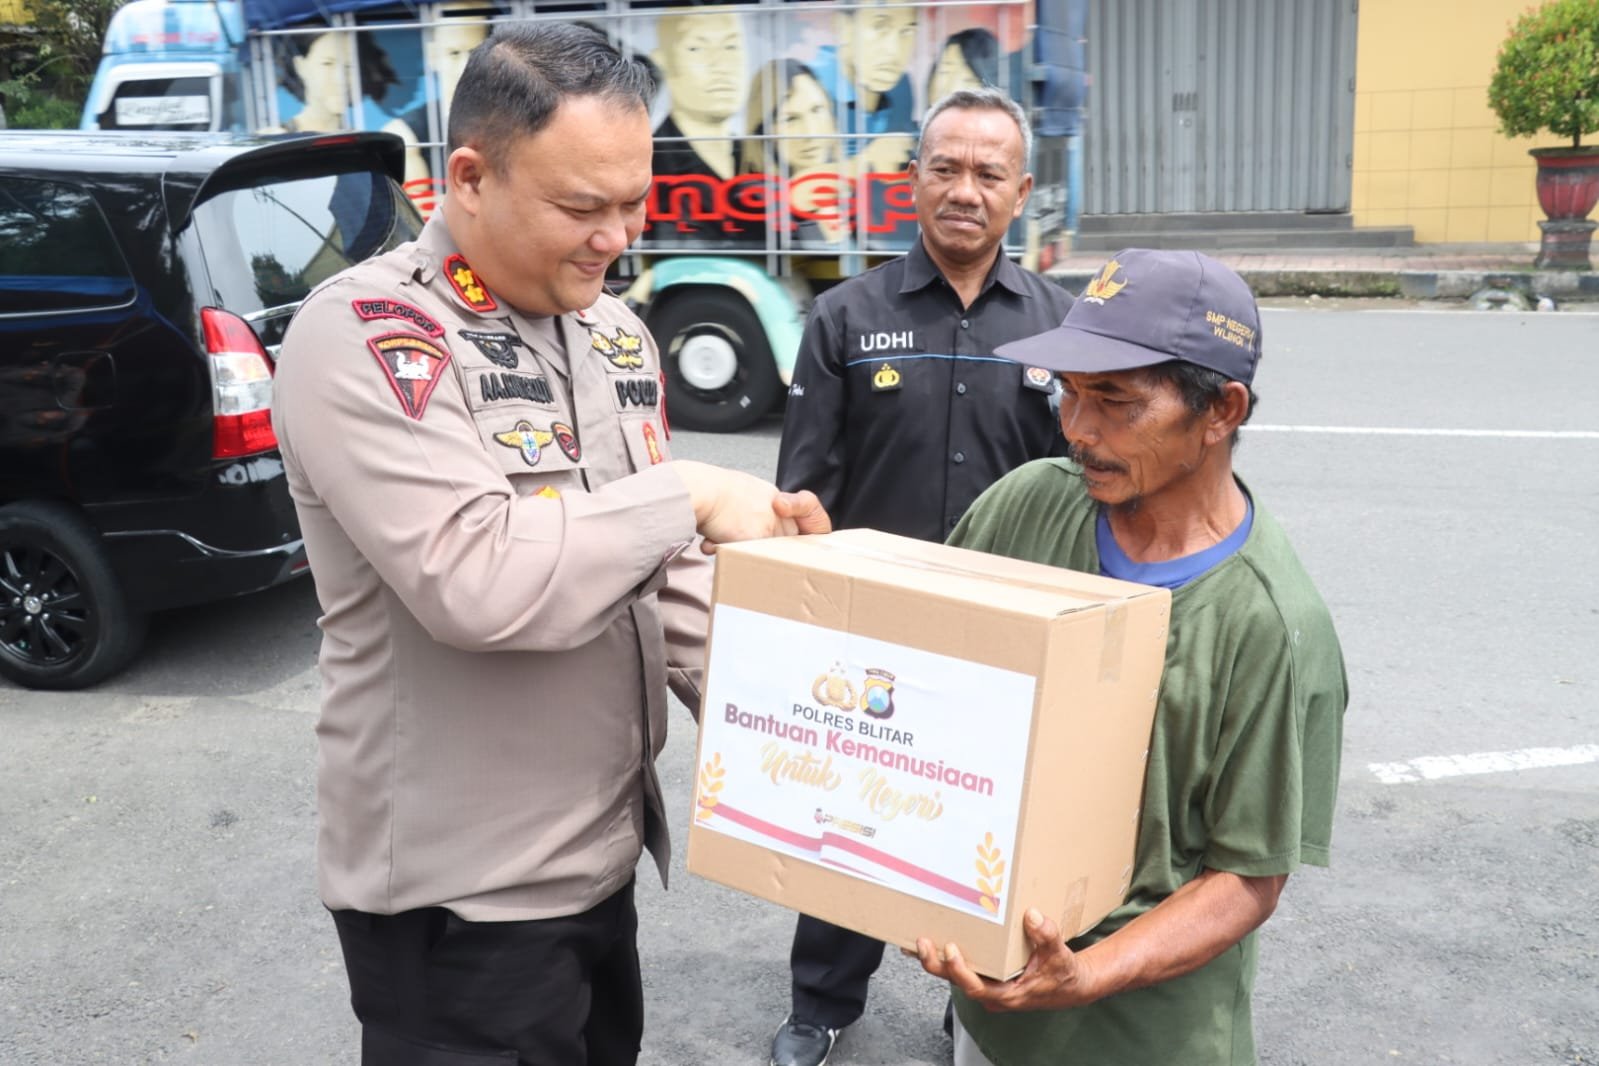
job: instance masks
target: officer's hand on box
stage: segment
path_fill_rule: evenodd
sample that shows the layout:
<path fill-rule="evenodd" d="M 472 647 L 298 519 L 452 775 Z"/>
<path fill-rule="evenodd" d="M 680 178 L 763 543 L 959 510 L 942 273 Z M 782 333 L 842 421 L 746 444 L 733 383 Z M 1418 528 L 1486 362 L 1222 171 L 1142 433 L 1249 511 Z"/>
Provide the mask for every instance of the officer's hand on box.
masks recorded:
<path fill-rule="evenodd" d="M 689 460 L 674 460 L 673 464 L 689 491 L 695 515 L 697 529 L 704 539 L 704 550 L 714 552 L 716 543 L 800 534 L 826 533 L 831 531 L 831 520 L 813 492 L 784 493 L 768 482 L 744 473 Z"/>

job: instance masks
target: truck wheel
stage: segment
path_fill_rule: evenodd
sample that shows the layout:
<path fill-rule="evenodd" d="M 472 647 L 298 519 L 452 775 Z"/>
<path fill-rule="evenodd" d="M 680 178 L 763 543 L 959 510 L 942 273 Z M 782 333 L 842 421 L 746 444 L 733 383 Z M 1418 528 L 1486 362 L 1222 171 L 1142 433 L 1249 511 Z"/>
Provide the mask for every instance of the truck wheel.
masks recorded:
<path fill-rule="evenodd" d="M 85 688 L 112 675 L 130 663 L 142 642 L 145 626 L 144 614 L 131 609 L 95 531 L 77 512 L 55 503 L 29 501 L 0 508 L 0 675 L 24 687 L 55 690 Z"/>
<path fill-rule="evenodd" d="M 711 288 L 672 293 L 650 317 L 649 326 L 661 349 L 667 386 L 667 411 L 671 424 L 687 429 L 714 432 L 731 432 L 746 428 L 770 412 L 781 393 L 781 382 L 762 326 L 750 305 L 738 296 Z"/>

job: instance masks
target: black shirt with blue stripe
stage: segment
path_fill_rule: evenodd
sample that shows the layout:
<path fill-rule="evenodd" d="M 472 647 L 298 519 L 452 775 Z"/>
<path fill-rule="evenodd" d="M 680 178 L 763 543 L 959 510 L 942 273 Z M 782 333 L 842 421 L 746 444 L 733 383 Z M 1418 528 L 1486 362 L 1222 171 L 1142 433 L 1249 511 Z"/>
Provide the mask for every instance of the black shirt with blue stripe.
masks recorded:
<path fill-rule="evenodd" d="M 839 528 L 873 528 L 925 540 L 942 541 L 979 494 L 1006 472 L 1036 458 L 1064 455 L 1065 445 L 1050 400 L 1056 386 L 1052 374 L 993 355 L 995 347 L 1059 326 L 1073 300 L 1066 290 L 998 255 L 973 305 L 966 309 L 918 241 L 907 254 L 833 287 L 818 298 L 807 317 L 790 389 L 776 477 L 780 489 L 815 491 Z"/>

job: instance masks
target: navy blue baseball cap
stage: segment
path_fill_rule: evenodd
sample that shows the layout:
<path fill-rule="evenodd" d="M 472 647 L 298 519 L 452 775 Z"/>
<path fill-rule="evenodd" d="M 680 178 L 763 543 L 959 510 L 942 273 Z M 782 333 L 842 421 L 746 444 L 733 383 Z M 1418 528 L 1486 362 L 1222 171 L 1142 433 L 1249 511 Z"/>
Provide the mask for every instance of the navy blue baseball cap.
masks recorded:
<path fill-rule="evenodd" d="M 1261 332 L 1258 309 L 1252 291 L 1238 274 L 1214 259 L 1195 251 L 1129 249 L 1117 253 L 1078 296 L 1059 328 L 997 347 L 998 356 L 1057 372 L 1101 373 L 1135 369 L 1178 360 L 1205 367 L 1249 386 L 1261 355 Z"/>

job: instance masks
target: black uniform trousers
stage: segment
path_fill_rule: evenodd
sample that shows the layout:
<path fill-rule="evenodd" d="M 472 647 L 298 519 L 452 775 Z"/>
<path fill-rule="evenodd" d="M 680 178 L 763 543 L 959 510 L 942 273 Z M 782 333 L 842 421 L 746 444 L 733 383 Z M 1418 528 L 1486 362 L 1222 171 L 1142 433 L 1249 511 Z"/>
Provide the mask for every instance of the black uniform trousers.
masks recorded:
<path fill-rule="evenodd" d="M 362 1065 L 371 1066 L 635 1066 L 641 1044 L 643 1007 L 633 883 L 584 913 L 566 917 L 514 922 L 468 922 L 442 907 L 426 908 L 386 916 L 346 910 L 332 912 L 343 950 L 355 1014 L 362 1024 Z"/>
<path fill-rule="evenodd" d="M 832 1029 L 842 1029 L 860 1018 L 865 1008 L 869 980 L 881 963 L 885 948 L 881 941 L 804 914 L 799 914 L 791 950 L 792 1008 L 794 1016 Z"/>

